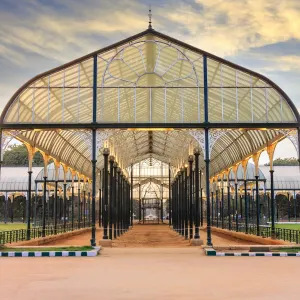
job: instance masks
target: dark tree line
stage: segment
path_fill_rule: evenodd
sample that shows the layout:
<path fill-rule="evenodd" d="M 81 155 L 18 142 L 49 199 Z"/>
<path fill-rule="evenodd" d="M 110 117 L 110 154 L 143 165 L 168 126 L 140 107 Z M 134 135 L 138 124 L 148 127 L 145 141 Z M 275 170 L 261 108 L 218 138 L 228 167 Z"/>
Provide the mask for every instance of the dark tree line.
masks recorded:
<path fill-rule="evenodd" d="M 273 161 L 273 165 L 276 166 L 298 166 L 299 164 L 298 160 L 296 158 L 292 157 L 293 158 L 278 158 Z M 269 166 L 270 164 L 271 163 L 266 163 L 265 166 Z"/>
<path fill-rule="evenodd" d="M 4 152 L 3 159 L 3 166 L 28 166 L 28 153 L 25 145 L 18 145 L 14 144 L 14 145 L 9 146 L 7 150 Z M 43 166 L 43 159 L 42 155 L 38 152 L 34 155 L 33 162 L 33 166 Z"/>

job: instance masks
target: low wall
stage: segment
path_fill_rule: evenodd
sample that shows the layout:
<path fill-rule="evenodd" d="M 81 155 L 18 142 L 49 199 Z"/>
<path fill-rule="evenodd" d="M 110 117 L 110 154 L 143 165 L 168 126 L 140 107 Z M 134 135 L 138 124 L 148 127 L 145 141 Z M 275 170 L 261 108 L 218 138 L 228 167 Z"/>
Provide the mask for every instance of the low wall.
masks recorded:
<path fill-rule="evenodd" d="M 230 231 L 226 229 L 216 228 L 217 227 L 212 227 L 212 232 L 218 233 L 226 235 L 242 240 L 247 241 L 258 244 L 263 245 L 290 245 L 294 243 L 287 242 L 282 240 L 278 240 L 269 238 L 265 238 L 258 236 L 250 234 L 246 234 L 241 232 Z"/>
<path fill-rule="evenodd" d="M 91 231 L 91 228 L 85 228 L 81 229 L 68 232 L 55 235 L 52 235 L 40 238 L 32 239 L 28 241 L 17 242 L 17 243 L 6 244 L 4 245 L 8 247 L 15 246 L 36 246 L 45 245 L 52 242 L 68 238 L 74 236 Z"/>

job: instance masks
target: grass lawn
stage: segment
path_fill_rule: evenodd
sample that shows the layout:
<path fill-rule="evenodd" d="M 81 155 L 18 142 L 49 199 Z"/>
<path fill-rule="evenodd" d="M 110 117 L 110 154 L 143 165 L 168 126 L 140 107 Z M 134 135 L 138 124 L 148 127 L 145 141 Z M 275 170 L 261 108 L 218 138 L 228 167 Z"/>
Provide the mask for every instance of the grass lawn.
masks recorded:
<path fill-rule="evenodd" d="M 275 224 L 276 228 L 283 228 L 287 229 L 300 230 L 300 224 L 276 224 L 276 226 Z"/>
<path fill-rule="evenodd" d="M 6 247 L 0 248 L 0 252 L 16 252 L 29 251 L 27 252 L 36 251 L 89 251 L 94 249 L 93 247 L 89 246 L 81 246 L 79 247 L 67 246 L 65 247 L 47 247 L 29 248 L 31 247 L 25 248 L 12 248 Z"/>
<path fill-rule="evenodd" d="M 26 229 L 26 224 L 24 223 L 9 223 L 5 224 L 1 222 L 0 225 L 0 231 L 6 231 L 22 229 Z"/>
<path fill-rule="evenodd" d="M 283 252 L 292 253 L 296 253 L 300 252 L 300 247 L 296 247 L 292 248 L 283 248 L 275 249 L 271 249 L 271 252 Z"/>

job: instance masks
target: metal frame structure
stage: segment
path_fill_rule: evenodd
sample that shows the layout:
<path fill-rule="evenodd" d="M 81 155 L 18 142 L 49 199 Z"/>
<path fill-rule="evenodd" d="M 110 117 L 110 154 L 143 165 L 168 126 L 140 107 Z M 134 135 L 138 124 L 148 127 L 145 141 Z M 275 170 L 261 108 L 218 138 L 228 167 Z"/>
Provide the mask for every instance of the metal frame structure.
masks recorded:
<path fill-rule="evenodd" d="M 43 155 L 46 166 L 51 157 L 57 169 L 62 165 L 65 174 L 70 173 L 73 189 L 75 174 L 92 185 L 92 235 L 91 244 L 95 246 L 95 221 L 96 191 L 100 190 L 99 203 L 103 213 L 104 239 L 108 238 L 107 227 L 120 221 L 121 230 L 127 230 L 132 222 L 132 183 L 133 171 L 127 168 L 144 159 L 152 157 L 170 165 L 171 206 L 179 215 L 172 214 L 175 222 L 181 221 L 179 230 L 187 236 L 186 229 L 193 214 L 193 194 L 199 195 L 205 188 L 208 238 L 207 244 L 212 245 L 210 231 L 211 222 L 210 199 L 213 181 L 220 176 L 223 180 L 230 171 L 235 172 L 240 164 L 245 171 L 250 156 L 255 162 L 256 190 L 258 186 L 258 161 L 261 152 L 266 149 L 269 155 L 271 179 L 273 183 L 273 153 L 278 142 L 287 137 L 291 138 L 299 154 L 299 134 L 300 116 L 294 104 L 282 90 L 268 78 L 156 31 L 150 25 L 147 30 L 122 41 L 37 76 L 30 80 L 19 89 L 8 102 L 0 118 L 1 153 L 7 136 L 12 136 L 27 145 L 29 157 L 29 183 L 32 170 L 32 156 L 39 150 Z M 116 210 L 119 206 L 115 200 L 118 196 L 124 203 L 125 212 L 120 208 L 121 222 L 113 211 L 106 211 L 110 202 Z M 200 170 L 204 170 L 205 184 L 200 187 L 196 183 Z M 195 238 L 199 238 L 198 232 L 200 219 L 196 214 L 196 231 Z M 31 185 L 29 186 L 28 212 L 30 208 Z M 189 197 L 190 205 L 185 207 L 184 201 Z M 179 203 L 173 203 L 176 192 Z M 44 179 L 46 185 L 48 175 L 45 170 Z M 274 189 L 271 189 L 271 199 L 274 200 Z M 97 178 L 101 170 L 102 180 Z M 196 163 L 192 159 L 194 150 Z"/>

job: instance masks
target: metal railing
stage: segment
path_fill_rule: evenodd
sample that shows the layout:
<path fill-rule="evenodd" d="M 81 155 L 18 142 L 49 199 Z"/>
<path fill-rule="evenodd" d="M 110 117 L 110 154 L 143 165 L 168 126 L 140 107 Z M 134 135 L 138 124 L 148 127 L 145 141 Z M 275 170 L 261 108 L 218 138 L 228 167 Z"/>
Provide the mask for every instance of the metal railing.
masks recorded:
<path fill-rule="evenodd" d="M 79 223 L 74 223 L 72 227 L 72 223 L 66 223 L 66 225 L 60 224 L 55 227 L 54 225 L 47 225 L 44 233 L 42 227 L 33 227 L 30 231 L 30 239 L 34 239 L 46 236 L 54 235 L 73 231 L 81 228 L 85 228 L 90 227 L 88 221 L 85 227 L 84 227 L 82 223 L 78 227 Z M 18 242 L 27 240 L 27 229 L 17 229 L 19 230 L 1 231 L 0 232 L 0 245 L 3 244 Z"/>
<path fill-rule="evenodd" d="M 290 242 L 294 242 L 298 244 L 300 241 L 300 230 L 289 229 L 281 228 L 275 228 L 275 235 L 276 239 L 278 239 Z M 246 233 L 246 228 L 245 223 L 238 223 L 238 227 L 237 227 L 235 222 L 232 222 L 230 227 L 228 221 L 224 221 L 223 223 L 223 227 L 222 228 L 222 223 L 220 220 L 218 228 L 229 229 L 233 231 Z M 262 225 L 260 226 L 259 227 L 259 236 L 260 236 L 264 238 L 271 238 L 272 236 L 272 230 L 270 226 Z M 257 235 L 257 226 L 254 224 L 248 224 L 248 234 Z M 216 225 L 216 223 L 213 224 Z"/>

